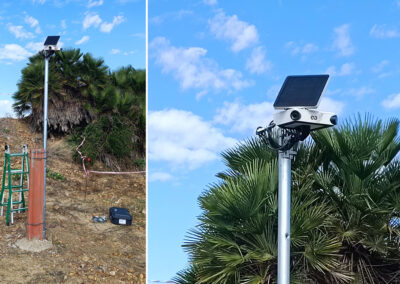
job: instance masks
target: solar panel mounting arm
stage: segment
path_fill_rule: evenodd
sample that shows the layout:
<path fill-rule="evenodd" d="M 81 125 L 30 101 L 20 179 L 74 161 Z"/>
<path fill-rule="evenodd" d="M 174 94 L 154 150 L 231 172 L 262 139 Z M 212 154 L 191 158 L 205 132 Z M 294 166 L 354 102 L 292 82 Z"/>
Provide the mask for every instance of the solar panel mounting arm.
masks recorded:
<path fill-rule="evenodd" d="M 310 132 L 310 128 L 307 126 L 301 126 L 293 129 L 289 129 L 281 128 L 281 138 L 282 144 L 275 140 L 273 137 L 272 129 L 276 126 L 274 122 L 275 121 L 271 121 L 268 127 L 257 127 L 256 133 L 267 145 L 271 149 L 280 151 L 284 152 L 292 148 L 294 144 L 300 141 L 304 141 L 308 136 Z"/>

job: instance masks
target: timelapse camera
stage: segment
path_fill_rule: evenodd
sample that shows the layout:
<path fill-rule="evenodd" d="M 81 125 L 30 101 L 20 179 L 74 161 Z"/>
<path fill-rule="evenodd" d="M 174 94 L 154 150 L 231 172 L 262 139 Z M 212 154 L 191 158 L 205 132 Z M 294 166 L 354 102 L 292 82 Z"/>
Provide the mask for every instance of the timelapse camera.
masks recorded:
<path fill-rule="evenodd" d="M 59 40 L 60 36 L 48 36 L 44 44 L 44 50 L 47 51 L 60 51 L 61 49 L 61 48 L 57 46 L 57 44 Z"/>
<path fill-rule="evenodd" d="M 273 119 L 267 127 L 258 127 L 256 133 L 260 138 L 264 139 L 269 146 L 273 149 L 281 151 L 286 151 L 291 149 L 295 143 L 305 140 L 312 131 L 333 126 L 337 124 L 338 119 L 336 114 L 329 112 L 322 112 L 317 110 L 320 100 L 329 79 L 329 75 L 307 75 L 303 76 L 288 76 L 285 81 L 278 95 L 274 104 L 274 108 L 281 111 L 274 114 Z M 281 130 L 281 138 L 283 138 L 281 143 L 275 140 L 272 130 L 277 125 Z"/>
<path fill-rule="evenodd" d="M 274 114 L 273 117 L 275 124 L 282 128 L 297 128 L 301 126 L 306 126 L 310 127 L 310 131 L 333 126 L 337 124 L 337 117 L 334 113 L 328 112 L 322 112 L 315 110 L 311 110 L 304 108 L 291 108 L 284 111 L 279 112 Z"/>
<path fill-rule="evenodd" d="M 294 129 L 307 127 L 310 131 L 333 126 L 337 124 L 337 115 L 330 112 L 323 112 L 316 110 L 319 104 L 322 95 L 329 79 L 329 75 L 307 75 L 305 76 L 288 76 L 285 81 L 274 104 L 274 109 L 282 109 L 284 110 L 274 114 L 273 117 L 274 123 L 278 126 L 285 129 Z"/>

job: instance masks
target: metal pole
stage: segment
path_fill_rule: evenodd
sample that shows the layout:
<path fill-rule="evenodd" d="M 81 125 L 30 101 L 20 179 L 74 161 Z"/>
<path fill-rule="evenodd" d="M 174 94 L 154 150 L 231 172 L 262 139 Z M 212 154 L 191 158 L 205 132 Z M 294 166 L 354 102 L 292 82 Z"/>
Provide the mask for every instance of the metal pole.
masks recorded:
<path fill-rule="evenodd" d="M 291 163 L 290 150 L 285 152 L 279 151 L 278 163 L 279 165 L 279 181 L 278 204 L 278 275 L 277 279 L 279 284 L 289 284 L 290 280 L 290 234 L 291 200 Z"/>
<path fill-rule="evenodd" d="M 43 239 L 45 239 L 45 234 L 46 228 L 45 230 L 46 208 L 46 180 L 47 158 L 47 128 L 48 122 L 47 124 L 48 118 L 48 71 L 49 65 L 50 55 L 48 51 L 45 51 L 45 69 L 44 90 L 44 109 L 43 130 L 43 145 L 45 158 L 44 161 L 44 175 L 43 208 Z"/>

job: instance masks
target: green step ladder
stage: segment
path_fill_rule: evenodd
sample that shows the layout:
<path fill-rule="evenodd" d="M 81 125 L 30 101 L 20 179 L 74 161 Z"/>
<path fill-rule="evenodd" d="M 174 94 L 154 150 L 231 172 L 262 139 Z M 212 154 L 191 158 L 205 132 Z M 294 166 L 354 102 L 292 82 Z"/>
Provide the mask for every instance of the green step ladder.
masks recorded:
<path fill-rule="evenodd" d="M 10 148 L 7 144 L 5 147 L 5 159 L 3 171 L 3 175 L 2 186 L 0 196 L 1 203 L 0 204 L 0 216 L 3 216 L 3 210 L 5 206 L 7 207 L 6 218 L 6 225 L 9 226 L 11 216 L 11 224 L 15 223 L 14 222 L 14 214 L 15 212 L 19 213 L 24 211 L 27 209 L 27 205 L 25 203 L 25 199 L 24 192 L 28 192 L 29 182 L 29 165 L 28 150 L 27 145 L 24 145 L 22 149 L 22 153 L 10 153 Z M 11 169 L 11 158 L 20 156 L 21 160 L 21 169 Z M 17 179 L 19 178 L 19 185 L 13 185 L 12 180 L 13 182 L 12 176 L 14 176 L 18 174 Z M 13 195 L 18 194 L 17 201 L 13 201 Z M 5 203 L 5 198 L 6 192 L 8 192 L 7 200 Z M 26 178 L 26 184 L 24 187 L 25 176 Z M 6 175 L 7 177 L 7 185 L 6 182 Z"/>

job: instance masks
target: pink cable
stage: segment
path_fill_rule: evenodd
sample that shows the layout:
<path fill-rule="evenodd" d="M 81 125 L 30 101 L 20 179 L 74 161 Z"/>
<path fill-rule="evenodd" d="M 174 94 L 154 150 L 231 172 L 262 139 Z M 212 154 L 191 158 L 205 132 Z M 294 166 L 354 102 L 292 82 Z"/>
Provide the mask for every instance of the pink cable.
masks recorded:
<path fill-rule="evenodd" d="M 86 177 L 87 180 L 88 178 L 90 173 L 101 174 L 133 174 L 146 173 L 146 171 L 127 172 L 116 172 L 100 171 L 96 171 L 86 170 L 85 164 L 85 160 L 87 157 L 82 155 L 82 154 L 79 150 L 79 148 L 83 145 L 85 141 L 85 137 L 83 135 L 83 139 L 79 146 L 76 149 L 82 160 L 82 164 Z"/>
<path fill-rule="evenodd" d="M 143 171 L 129 172 L 115 172 L 99 171 L 90 171 L 92 170 L 88 171 L 90 170 L 87 171 L 91 173 L 104 174 L 133 174 L 144 173 L 147 171 Z"/>

